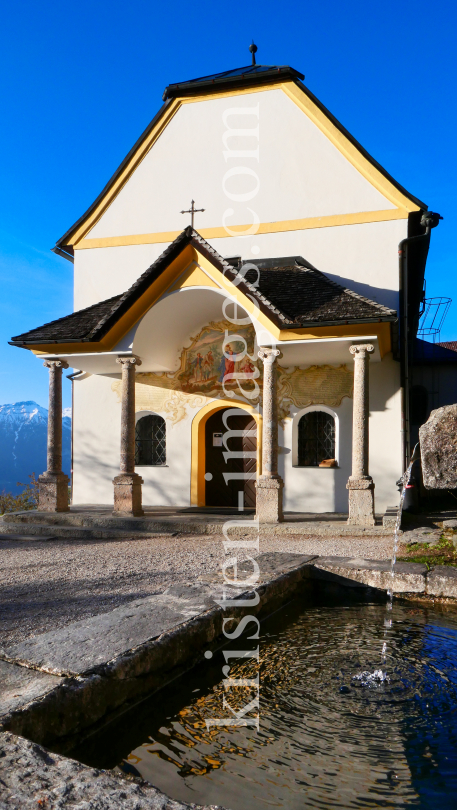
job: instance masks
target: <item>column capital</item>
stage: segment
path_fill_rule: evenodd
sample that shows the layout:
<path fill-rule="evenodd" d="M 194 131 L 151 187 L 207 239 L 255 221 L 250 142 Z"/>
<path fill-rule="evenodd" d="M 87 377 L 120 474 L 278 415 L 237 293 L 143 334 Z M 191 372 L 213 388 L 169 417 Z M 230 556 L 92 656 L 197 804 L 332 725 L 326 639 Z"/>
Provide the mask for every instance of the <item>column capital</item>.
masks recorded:
<path fill-rule="evenodd" d="M 364 356 L 372 354 L 374 352 L 374 348 L 373 344 L 355 344 L 350 346 L 349 351 L 353 356 L 355 361 L 357 356 Z"/>
<path fill-rule="evenodd" d="M 128 356 L 118 356 L 116 359 L 116 363 L 120 364 L 123 366 L 135 365 L 139 366 L 143 364 L 140 358 L 135 355 L 130 355 Z"/>
<path fill-rule="evenodd" d="M 264 362 L 275 362 L 276 358 L 280 357 L 281 353 L 279 349 L 268 348 L 262 347 L 258 352 L 258 357 Z"/>
<path fill-rule="evenodd" d="M 54 359 L 46 359 L 43 364 L 43 366 L 47 368 L 51 368 L 53 367 L 65 369 L 69 368 L 69 366 L 67 362 L 58 358 Z"/>

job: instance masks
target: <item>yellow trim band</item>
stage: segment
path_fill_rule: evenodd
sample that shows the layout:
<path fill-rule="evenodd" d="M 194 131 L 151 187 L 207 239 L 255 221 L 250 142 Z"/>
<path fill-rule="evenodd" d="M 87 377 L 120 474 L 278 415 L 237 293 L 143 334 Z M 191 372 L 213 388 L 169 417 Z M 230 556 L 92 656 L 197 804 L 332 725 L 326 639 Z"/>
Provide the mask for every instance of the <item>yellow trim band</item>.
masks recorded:
<path fill-rule="evenodd" d="M 408 215 L 407 209 L 388 209 L 384 210 L 306 218 L 259 224 L 257 234 L 263 234 L 360 224 L 407 219 Z M 171 243 L 182 231 L 165 232 L 85 239 L 74 245 L 74 250 L 163 243 Z M 223 227 L 203 228 L 198 231 L 205 240 L 232 237 L 237 230 L 241 236 L 249 229 L 250 225 L 238 225 L 230 227 L 230 233 Z"/>

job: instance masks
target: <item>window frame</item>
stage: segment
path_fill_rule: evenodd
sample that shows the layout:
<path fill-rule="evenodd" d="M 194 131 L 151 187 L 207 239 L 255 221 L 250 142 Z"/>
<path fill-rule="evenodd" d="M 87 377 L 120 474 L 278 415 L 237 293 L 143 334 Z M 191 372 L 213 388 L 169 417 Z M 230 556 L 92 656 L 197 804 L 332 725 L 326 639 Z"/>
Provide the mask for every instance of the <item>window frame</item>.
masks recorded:
<path fill-rule="evenodd" d="M 162 414 L 152 411 L 142 411 L 135 414 L 135 435 L 136 433 L 136 427 L 138 423 L 142 418 L 150 416 L 155 416 L 163 420 L 165 428 L 165 462 L 158 464 L 136 464 L 136 434 L 135 437 L 135 468 L 138 467 L 143 469 L 146 468 L 162 468 L 168 466 L 167 461 L 167 423 L 165 418 Z"/>
<path fill-rule="evenodd" d="M 339 448 L 339 418 L 337 413 L 332 409 L 324 405 L 319 404 L 305 407 L 296 413 L 293 419 L 292 432 L 292 466 L 298 469 L 309 470 L 336 469 L 340 467 Z M 335 455 L 336 467 L 322 467 L 310 465 L 303 465 L 299 464 L 299 451 L 298 447 L 299 433 L 299 423 L 302 417 L 311 412 L 323 412 L 329 415 L 334 419 L 335 431 Z"/>

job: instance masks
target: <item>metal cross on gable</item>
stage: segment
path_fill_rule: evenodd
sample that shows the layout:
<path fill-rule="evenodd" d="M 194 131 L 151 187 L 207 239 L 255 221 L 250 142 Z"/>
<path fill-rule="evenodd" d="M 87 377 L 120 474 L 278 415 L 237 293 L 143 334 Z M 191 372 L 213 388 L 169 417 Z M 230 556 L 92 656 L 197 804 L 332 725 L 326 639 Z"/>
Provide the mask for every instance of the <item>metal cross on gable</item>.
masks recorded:
<path fill-rule="evenodd" d="M 202 212 L 206 210 L 204 209 L 195 209 L 194 204 L 195 206 L 194 200 L 192 200 L 190 209 L 181 211 L 180 213 L 182 214 L 189 213 L 191 214 L 191 227 L 194 228 L 194 214 L 197 212 Z"/>

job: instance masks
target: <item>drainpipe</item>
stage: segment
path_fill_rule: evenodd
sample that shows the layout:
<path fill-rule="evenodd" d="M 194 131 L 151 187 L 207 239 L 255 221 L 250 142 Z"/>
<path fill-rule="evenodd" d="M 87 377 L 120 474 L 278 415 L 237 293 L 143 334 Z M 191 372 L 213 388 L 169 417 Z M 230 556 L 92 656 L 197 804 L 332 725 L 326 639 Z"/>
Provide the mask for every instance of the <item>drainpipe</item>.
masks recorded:
<path fill-rule="evenodd" d="M 401 394 L 401 430 L 402 452 L 402 468 L 403 474 L 408 466 L 410 453 L 409 438 L 409 391 L 410 387 L 409 364 L 409 351 L 410 343 L 408 301 L 409 297 L 408 282 L 408 248 L 411 243 L 429 238 L 431 229 L 437 226 L 442 218 L 439 214 L 427 211 L 422 214 L 421 224 L 425 229 L 425 234 L 405 238 L 399 244 L 399 270 L 400 350 Z"/>

